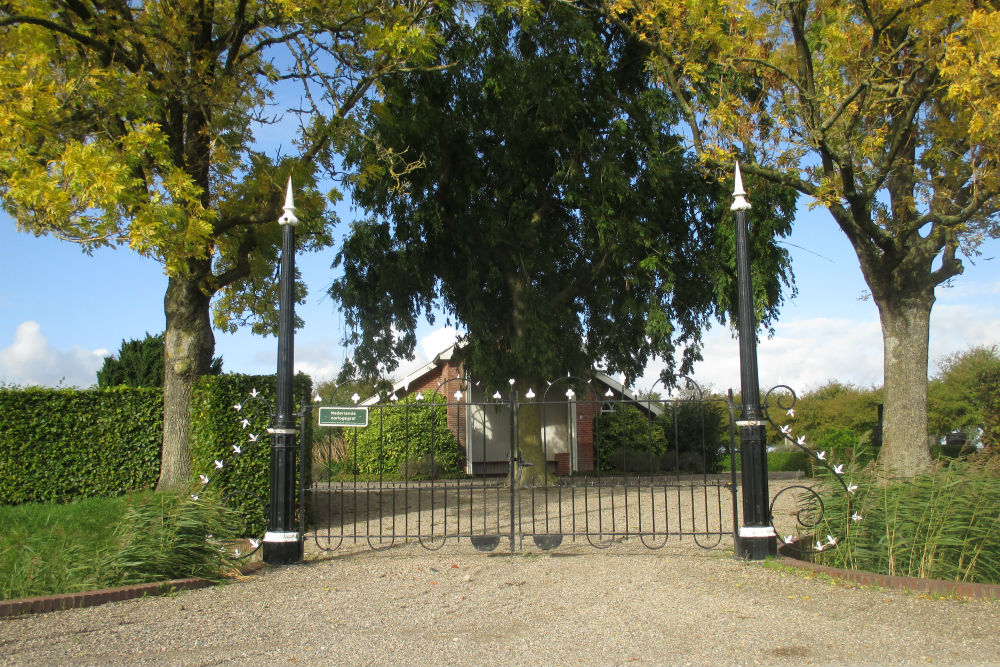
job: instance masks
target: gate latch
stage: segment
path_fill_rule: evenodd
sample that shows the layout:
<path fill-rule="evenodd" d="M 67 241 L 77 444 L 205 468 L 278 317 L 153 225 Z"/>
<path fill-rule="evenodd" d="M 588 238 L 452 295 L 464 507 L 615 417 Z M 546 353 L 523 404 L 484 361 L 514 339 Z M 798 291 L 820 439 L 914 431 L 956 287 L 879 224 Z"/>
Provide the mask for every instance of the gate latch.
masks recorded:
<path fill-rule="evenodd" d="M 520 449 L 517 453 L 517 457 L 514 462 L 520 467 L 532 467 L 536 464 L 523 460 Z"/>

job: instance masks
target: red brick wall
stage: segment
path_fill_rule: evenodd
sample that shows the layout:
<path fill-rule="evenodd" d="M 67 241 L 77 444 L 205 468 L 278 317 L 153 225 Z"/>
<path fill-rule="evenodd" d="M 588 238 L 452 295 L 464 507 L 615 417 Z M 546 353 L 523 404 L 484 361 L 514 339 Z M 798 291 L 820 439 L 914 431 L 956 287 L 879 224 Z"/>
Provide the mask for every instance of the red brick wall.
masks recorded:
<path fill-rule="evenodd" d="M 460 382 L 447 382 L 461 376 L 461 365 L 453 365 L 451 361 L 444 361 L 440 365 L 419 378 L 409 386 L 409 393 L 417 393 L 427 391 L 440 391 L 448 402 L 447 417 L 447 428 L 458 437 L 460 448 L 460 461 L 464 461 L 464 456 L 466 448 L 466 408 L 455 404 L 454 393 L 462 387 L 463 395 L 465 391 Z"/>
<path fill-rule="evenodd" d="M 594 470 L 594 434 L 595 420 L 601 409 L 601 399 L 588 386 L 586 400 L 578 403 L 576 408 L 577 448 L 578 471 L 583 472 L 589 472 Z"/>

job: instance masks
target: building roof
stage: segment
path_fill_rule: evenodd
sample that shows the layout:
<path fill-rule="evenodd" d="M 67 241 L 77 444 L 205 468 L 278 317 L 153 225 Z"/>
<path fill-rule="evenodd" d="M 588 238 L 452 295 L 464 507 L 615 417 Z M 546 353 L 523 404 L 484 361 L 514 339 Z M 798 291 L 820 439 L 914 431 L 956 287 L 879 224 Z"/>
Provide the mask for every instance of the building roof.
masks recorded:
<path fill-rule="evenodd" d="M 423 377 L 437 368 L 444 362 L 452 360 L 462 342 L 458 341 L 435 356 L 432 360 L 408 374 L 407 376 L 393 384 L 391 394 L 396 394 L 401 391 L 405 393 L 410 386 L 414 384 Z M 595 390 L 595 394 L 609 398 L 623 398 L 627 400 L 638 401 L 638 396 L 630 389 L 617 380 L 600 370 L 593 368 L 591 376 L 592 380 L 607 388 L 612 394 Z M 369 406 L 377 404 L 382 396 L 376 395 L 361 402 L 361 406 Z M 654 414 L 661 414 L 663 410 L 661 406 L 651 403 L 650 408 Z"/>

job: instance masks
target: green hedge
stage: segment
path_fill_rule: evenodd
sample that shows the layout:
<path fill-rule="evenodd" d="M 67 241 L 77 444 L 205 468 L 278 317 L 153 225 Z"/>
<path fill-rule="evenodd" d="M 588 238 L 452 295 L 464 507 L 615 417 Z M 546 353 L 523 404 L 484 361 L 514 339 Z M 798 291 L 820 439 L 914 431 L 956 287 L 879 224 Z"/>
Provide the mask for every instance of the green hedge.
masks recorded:
<path fill-rule="evenodd" d="M 613 412 L 599 415 L 596 420 L 598 444 L 597 463 L 603 472 L 671 472 L 692 473 L 717 472 L 722 464 L 723 454 L 728 448 L 728 414 L 724 403 L 712 400 L 682 400 L 651 403 L 663 411 L 655 416 L 650 414 L 648 404 L 641 402 L 636 404 L 618 403 Z"/>
<path fill-rule="evenodd" d="M 196 382 L 191 401 L 191 444 L 192 470 L 195 482 L 203 474 L 210 480 L 207 488 L 217 494 L 244 519 L 242 531 L 245 536 L 262 536 L 266 529 L 266 513 L 269 494 L 270 440 L 267 430 L 271 422 L 275 396 L 276 379 L 274 375 L 255 375 L 225 374 L 218 376 L 204 376 Z M 311 396 L 312 382 L 308 376 L 299 373 L 294 380 L 295 409 L 299 410 L 301 398 Z M 305 444 L 299 455 L 311 460 L 308 432 L 301 439 Z M 224 466 L 219 470 L 214 461 L 221 461 Z M 240 454 L 234 451 L 234 446 L 240 447 Z M 257 397 L 250 396 L 255 389 Z"/>
<path fill-rule="evenodd" d="M 432 391 L 424 391 L 419 402 L 414 394 L 395 404 L 370 409 L 368 426 L 358 430 L 357 437 L 348 437 L 347 460 L 359 474 L 416 477 L 452 474 L 459 470 L 459 443 L 448 427 L 446 398 Z"/>
<path fill-rule="evenodd" d="M 154 488 L 159 476 L 162 440 L 162 390 L 153 388 L 56 389 L 34 388 L 0 388 L 0 503 L 63 502 L 89 497 L 111 497 Z M 243 516 L 247 535 L 262 535 L 266 526 L 265 507 L 269 490 L 270 438 L 265 430 L 271 423 L 276 376 L 227 375 L 201 377 L 194 388 L 191 407 L 191 446 L 193 481 L 197 489 L 200 474 L 212 479 L 209 486 Z M 296 410 L 301 397 L 311 395 L 311 378 L 300 374 L 295 380 Z M 309 426 L 307 421 L 302 454 L 311 461 Z M 224 462 L 221 470 L 215 467 L 215 460 Z M 256 398 L 249 397 L 252 389 L 259 391 Z M 251 432 L 257 436 L 256 443 L 249 440 Z M 234 444 L 242 449 L 239 455 L 233 449 Z M 244 430 L 241 419 L 249 422 Z M 241 403 L 240 412 L 232 407 Z"/>
<path fill-rule="evenodd" d="M 86 497 L 111 497 L 152 488 L 158 480 L 162 437 L 162 394 L 159 389 L 121 388 L 80 390 L 33 388 L 0 388 L 0 503 L 15 504 L 30 502 L 63 502 Z"/>

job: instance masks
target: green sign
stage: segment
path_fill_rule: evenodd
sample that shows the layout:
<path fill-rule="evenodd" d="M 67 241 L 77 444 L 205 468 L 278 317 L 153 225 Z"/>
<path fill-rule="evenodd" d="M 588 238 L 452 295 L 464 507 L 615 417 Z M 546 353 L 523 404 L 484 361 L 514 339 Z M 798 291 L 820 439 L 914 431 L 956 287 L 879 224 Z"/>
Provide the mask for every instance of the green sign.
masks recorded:
<path fill-rule="evenodd" d="M 318 425 L 330 427 L 364 427 L 368 425 L 368 407 L 341 407 L 321 406 L 318 410 Z"/>

